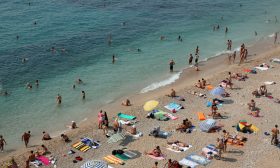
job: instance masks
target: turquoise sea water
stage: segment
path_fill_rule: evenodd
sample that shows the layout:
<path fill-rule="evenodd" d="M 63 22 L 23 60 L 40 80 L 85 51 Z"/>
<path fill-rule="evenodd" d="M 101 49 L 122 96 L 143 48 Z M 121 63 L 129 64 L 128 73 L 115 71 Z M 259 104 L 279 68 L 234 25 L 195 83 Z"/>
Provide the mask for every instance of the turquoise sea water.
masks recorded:
<path fill-rule="evenodd" d="M 222 52 L 226 49 L 226 39 L 233 39 L 233 48 L 237 47 L 243 42 L 252 42 L 279 30 L 280 23 L 275 23 L 275 15 L 280 19 L 279 0 L 271 0 L 263 1 L 255 0 L 237 1 L 225 0 L 125 0 L 42 0 L 0 0 L 0 87 L 1 91 L 8 90 L 12 95 L 5 97 L 0 97 L 0 134 L 4 135 L 11 148 L 18 146 L 21 142 L 20 137 L 22 132 L 29 130 L 38 135 L 43 129 L 51 132 L 64 129 L 66 124 L 73 120 L 80 121 L 87 116 L 96 114 L 95 109 L 130 93 L 140 93 L 143 88 L 147 90 L 155 88 L 162 83 L 154 83 L 167 79 L 173 80 L 177 77 L 169 73 L 168 61 L 172 58 L 176 61 L 175 69 L 179 71 L 186 66 L 189 53 L 193 53 L 196 46 L 200 46 L 200 59 L 210 57 Z M 63 101 L 61 106 L 57 108 L 55 98 L 58 93 L 62 95 Z M 77 78 L 81 78 L 85 83 L 84 85 L 76 85 L 76 90 L 71 89 Z M 25 85 L 28 81 L 34 85 L 32 90 L 25 89 Z M 213 32 L 212 28 L 214 24 L 220 24 L 220 30 Z M 82 101 L 81 96 L 82 89 L 86 92 L 86 101 Z M 113 66 L 112 61 L 112 54 L 116 54 L 118 59 Z M 110 33 L 112 37 L 111 47 L 106 43 Z M 37 89 L 34 84 L 36 79 L 40 80 L 40 85 Z M 229 33 L 225 36 L 224 29 L 226 25 L 229 29 Z M 158 40 L 161 35 L 167 36 L 165 41 Z M 176 41 L 179 35 L 183 37 L 183 42 Z M 57 51 L 53 53 L 49 50 L 54 46 Z M 23 65 L 22 61 L 23 57 L 29 59 Z M 258 31 L 258 36 L 254 37 L 254 31 Z M 141 52 L 137 52 L 137 48 L 141 48 Z M 19 36 L 18 41 L 15 36 Z M 66 51 L 62 52 L 63 47 Z"/>

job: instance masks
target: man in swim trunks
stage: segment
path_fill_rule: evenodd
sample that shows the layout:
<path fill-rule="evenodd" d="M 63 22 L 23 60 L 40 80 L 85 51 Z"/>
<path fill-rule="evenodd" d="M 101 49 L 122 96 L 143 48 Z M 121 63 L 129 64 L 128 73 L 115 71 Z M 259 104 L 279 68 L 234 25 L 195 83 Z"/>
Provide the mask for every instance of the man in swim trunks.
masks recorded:
<path fill-rule="evenodd" d="M 272 135 L 271 144 L 278 145 L 278 138 L 279 132 L 278 125 L 274 125 L 276 126 L 272 129 L 271 133 L 272 131 Z"/>
<path fill-rule="evenodd" d="M 0 137 L 0 150 L 2 153 L 4 149 L 4 145 L 8 145 L 7 144 L 5 140 L 1 134 Z"/>
<path fill-rule="evenodd" d="M 31 136 L 30 132 L 31 133 L 29 130 L 28 132 L 24 132 L 24 134 L 22 136 L 22 141 L 24 141 L 25 145 L 26 149 L 29 142 L 29 140 Z"/>
<path fill-rule="evenodd" d="M 189 59 L 189 65 L 193 64 L 192 63 L 193 58 L 192 54 L 190 54 Z"/>
<path fill-rule="evenodd" d="M 173 67 L 175 64 L 174 60 L 172 59 L 169 63 L 170 68 L 170 72 L 173 72 Z"/>

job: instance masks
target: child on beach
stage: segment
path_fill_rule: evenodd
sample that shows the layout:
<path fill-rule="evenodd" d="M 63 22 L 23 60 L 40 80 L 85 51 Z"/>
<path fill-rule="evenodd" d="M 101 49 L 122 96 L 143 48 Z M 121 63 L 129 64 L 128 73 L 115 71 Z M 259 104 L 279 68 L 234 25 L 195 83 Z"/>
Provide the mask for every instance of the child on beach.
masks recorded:
<path fill-rule="evenodd" d="M 4 145 L 8 145 L 7 144 L 5 140 L 1 134 L 0 137 L 0 151 L 3 152 L 4 150 Z"/>

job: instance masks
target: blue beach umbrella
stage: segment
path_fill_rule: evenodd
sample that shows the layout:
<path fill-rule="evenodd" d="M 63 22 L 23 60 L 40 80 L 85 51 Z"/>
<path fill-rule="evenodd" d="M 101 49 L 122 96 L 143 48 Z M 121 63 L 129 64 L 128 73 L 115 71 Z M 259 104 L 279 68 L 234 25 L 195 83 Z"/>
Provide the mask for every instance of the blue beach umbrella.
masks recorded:
<path fill-rule="evenodd" d="M 208 132 L 211 128 L 215 127 L 216 123 L 217 122 L 213 119 L 209 119 L 202 121 L 199 125 L 199 126 L 201 130 L 201 131 L 206 132 Z"/>
<path fill-rule="evenodd" d="M 224 88 L 219 86 L 220 87 L 217 87 L 210 91 L 210 93 L 214 96 L 222 96 L 220 95 L 225 94 L 225 89 Z"/>

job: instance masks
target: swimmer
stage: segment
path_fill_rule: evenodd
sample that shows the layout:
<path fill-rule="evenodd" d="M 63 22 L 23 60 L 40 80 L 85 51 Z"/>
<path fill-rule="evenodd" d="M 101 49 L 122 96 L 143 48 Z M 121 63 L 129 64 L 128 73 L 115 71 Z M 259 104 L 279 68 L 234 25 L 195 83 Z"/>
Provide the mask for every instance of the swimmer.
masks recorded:
<path fill-rule="evenodd" d="M 193 64 L 192 63 L 193 58 L 192 54 L 190 54 L 189 59 L 189 65 Z"/>
<path fill-rule="evenodd" d="M 258 35 L 256 31 L 255 32 L 255 36 L 257 36 Z"/>
<path fill-rule="evenodd" d="M 19 36 L 17 34 L 16 39 L 19 40 Z"/>
<path fill-rule="evenodd" d="M 83 82 L 79 77 L 76 82 L 78 84 L 82 84 Z"/>
<path fill-rule="evenodd" d="M 175 64 L 174 60 L 172 58 L 169 63 L 170 68 L 170 72 L 173 72 L 173 67 Z"/>
<path fill-rule="evenodd" d="M 197 56 L 199 53 L 199 46 L 196 47 L 196 52 L 195 52 Z"/>
<path fill-rule="evenodd" d="M 32 84 L 28 83 L 26 85 L 27 90 L 28 89 L 32 89 Z"/>
<path fill-rule="evenodd" d="M 228 27 L 226 27 L 225 32 L 226 33 L 228 33 Z"/>
<path fill-rule="evenodd" d="M 138 47 L 137 52 L 141 52 L 141 49 L 139 48 Z"/>
<path fill-rule="evenodd" d="M 161 35 L 163 36 L 160 36 L 160 40 L 162 41 L 165 40 L 165 36 Z"/>
<path fill-rule="evenodd" d="M 22 61 L 22 63 L 25 63 L 28 59 L 27 58 L 23 58 Z"/>
<path fill-rule="evenodd" d="M 56 98 L 56 100 L 57 104 L 61 104 L 62 102 L 62 97 L 59 93 Z"/>
<path fill-rule="evenodd" d="M 179 35 L 177 39 L 178 41 L 182 42 L 183 40 L 181 36 Z"/>
<path fill-rule="evenodd" d="M 37 22 L 35 20 L 33 24 L 36 25 L 37 25 Z"/>
<path fill-rule="evenodd" d="M 113 65 L 114 64 L 116 60 L 115 57 L 115 55 L 113 53 L 112 60 Z"/>
<path fill-rule="evenodd" d="M 72 88 L 75 89 L 76 87 L 75 83 L 74 85 L 73 83 Z"/>
<path fill-rule="evenodd" d="M 35 83 L 35 84 L 38 89 L 39 85 L 39 80 L 36 80 Z"/>
<path fill-rule="evenodd" d="M 83 101 L 84 99 L 85 101 L 85 91 L 81 91 Z"/>

